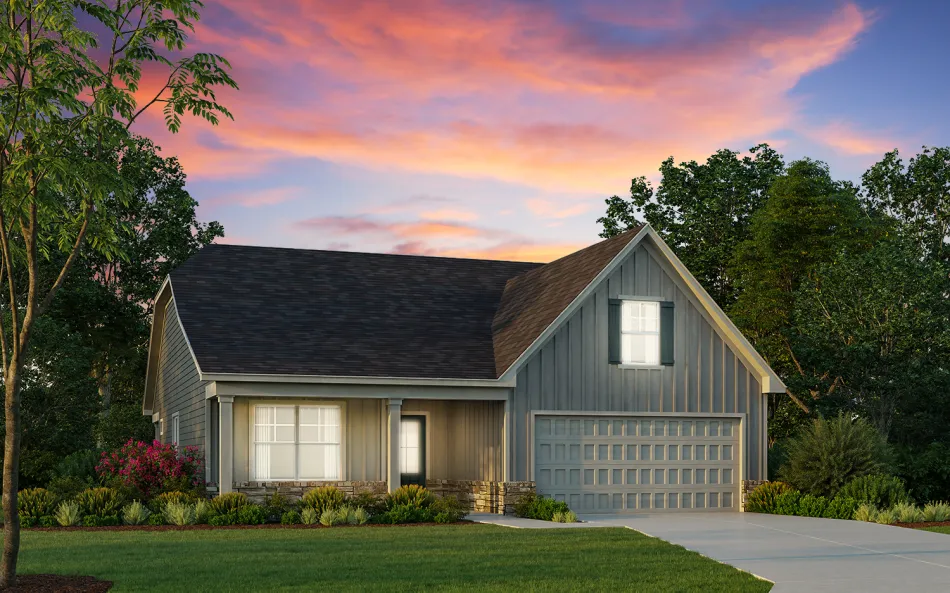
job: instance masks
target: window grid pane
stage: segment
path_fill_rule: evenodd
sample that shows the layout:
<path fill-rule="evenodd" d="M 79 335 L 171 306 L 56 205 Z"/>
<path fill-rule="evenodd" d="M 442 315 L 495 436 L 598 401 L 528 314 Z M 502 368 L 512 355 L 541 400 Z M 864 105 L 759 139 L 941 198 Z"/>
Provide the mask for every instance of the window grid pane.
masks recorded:
<path fill-rule="evenodd" d="M 654 365 L 659 364 L 659 303 L 651 301 L 624 301 L 622 305 L 621 346 L 622 361 L 627 364 Z"/>
<path fill-rule="evenodd" d="M 341 474 L 341 410 L 339 406 L 254 406 L 254 480 L 316 480 L 339 479 Z"/>

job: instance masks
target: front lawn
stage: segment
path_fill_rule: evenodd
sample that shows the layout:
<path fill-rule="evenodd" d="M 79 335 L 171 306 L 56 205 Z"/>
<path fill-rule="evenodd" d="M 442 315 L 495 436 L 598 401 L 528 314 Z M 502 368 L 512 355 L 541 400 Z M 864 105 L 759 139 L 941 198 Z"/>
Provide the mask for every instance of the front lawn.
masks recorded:
<path fill-rule="evenodd" d="M 318 590 L 343 591 L 427 590 L 454 591 L 586 591 L 590 590 L 768 592 L 771 584 L 672 544 L 621 528 L 527 530 L 484 525 L 454 525 L 450 526 L 366 527 L 323 529 L 263 529 L 180 531 L 23 532 L 19 572 L 90 575 L 116 583 L 113 591 L 305 591 Z"/>
<path fill-rule="evenodd" d="M 926 527 L 921 529 L 934 532 L 946 534 L 950 535 L 950 526 L 935 526 L 933 527 Z"/>

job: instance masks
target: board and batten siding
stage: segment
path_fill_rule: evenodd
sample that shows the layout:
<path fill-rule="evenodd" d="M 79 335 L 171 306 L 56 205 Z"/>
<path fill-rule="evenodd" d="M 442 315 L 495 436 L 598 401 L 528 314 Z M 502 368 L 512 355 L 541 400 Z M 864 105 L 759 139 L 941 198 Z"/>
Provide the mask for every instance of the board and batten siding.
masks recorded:
<path fill-rule="evenodd" d="M 427 431 L 428 479 L 499 481 L 503 479 L 504 445 L 504 402 L 498 401 L 403 400 L 402 415 L 410 415 L 414 413 L 427 412 Z"/>
<path fill-rule="evenodd" d="M 205 432 L 205 388 L 208 382 L 200 380 L 198 370 L 180 323 L 174 299 L 170 299 L 166 306 L 156 380 L 154 411 L 164 423 L 164 433 L 160 438 L 163 443 L 171 443 L 171 420 L 174 413 L 179 413 L 180 446 L 198 446 L 203 452 Z"/>
<path fill-rule="evenodd" d="M 762 395 L 758 375 L 749 371 L 707 319 L 698 302 L 674 278 L 676 274 L 665 262 L 665 258 L 649 246 L 641 244 L 610 274 L 552 336 L 519 369 L 512 401 L 512 480 L 529 480 L 529 455 L 533 446 L 529 425 L 532 411 L 553 411 L 640 412 L 661 413 L 744 414 L 745 448 L 743 452 L 744 479 L 765 479 L 765 401 Z M 622 295 L 661 298 L 675 303 L 674 365 L 660 368 L 626 369 L 608 363 L 608 300 Z"/>

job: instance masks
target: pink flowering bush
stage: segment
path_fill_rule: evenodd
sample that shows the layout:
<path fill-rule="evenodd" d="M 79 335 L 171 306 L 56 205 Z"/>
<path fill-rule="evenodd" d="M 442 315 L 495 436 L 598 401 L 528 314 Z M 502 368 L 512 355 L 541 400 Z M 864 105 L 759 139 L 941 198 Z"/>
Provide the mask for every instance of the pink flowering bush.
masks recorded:
<path fill-rule="evenodd" d="M 132 490 L 144 499 L 149 500 L 161 493 L 171 491 L 190 491 L 203 489 L 203 475 L 202 464 L 197 447 L 185 447 L 178 450 L 172 445 L 163 445 L 156 440 L 149 444 L 131 439 L 120 448 L 109 452 L 103 452 L 96 469 L 98 475 L 105 484 L 119 484 Z"/>

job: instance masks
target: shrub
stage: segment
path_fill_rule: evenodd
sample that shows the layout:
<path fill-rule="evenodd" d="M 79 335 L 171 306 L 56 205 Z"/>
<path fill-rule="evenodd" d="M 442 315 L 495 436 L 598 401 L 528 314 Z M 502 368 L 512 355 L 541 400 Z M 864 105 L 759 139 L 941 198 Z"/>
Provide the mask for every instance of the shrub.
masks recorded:
<path fill-rule="evenodd" d="M 250 504 L 249 500 L 244 493 L 236 492 L 230 492 L 218 496 L 211 500 L 211 508 L 214 514 L 219 515 L 224 515 L 230 512 L 237 511 L 241 508 Z"/>
<path fill-rule="evenodd" d="M 194 504 L 195 512 L 195 524 L 207 524 L 210 519 L 214 514 L 211 505 L 207 499 L 200 499 Z"/>
<path fill-rule="evenodd" d="M 193 525 L 196 519 L 195 509 L 194 504 L 178 502 L 168 502 L 163 509 L 163 514 L 167 523 L 178 526 Z"/>
<path fill-rule="evenodd" d="M 830 501 L 823 516 L 826 518 L 849 520 L 853 519 L 856 511 L 859 505 L 855 499 L 839 495 Z"/>
<path fill-rule="evenodd" d="M 909 496 L 903 481 L 893 476 L 877 475 L 870 475 L 857 478 L 846 484 L 840 491 L 840 495 L 853 498 L 860 503 L 868 503 L 880 508 L 890 508 L 899 503 L 909 502 Z"/>
<path fill-rule="evenodd" d="M 234 510 L 221 514 L 216 514 L 210 517 L 207 523 L 212 526 L 226 526 L 235 525 L 239 523 L 238 515 L 238 511 Z"/>
<path fill-rule="evenodd" d="M 904 502 L 896 505 L 892 508 L 892 510 L 896 517 L 898 522 L 903 523 L 915 523 L 923 521 L 923 514 L 921 510 L 911 503 Z"/>
<path fill-rule="evenodd" d="M 802 494 L 796 490 L 789 490 L 776 497 L 774 514 L 796 516 L 799 512 L 799 504 L 802 497 Z"/>
<path fill-rule="evenodd" d="M 428 508 L 435 501 L 436 497 L 428 490 L 422 486 L 412 484 L 403 486 L 386 496 L 386 505 L 387 509 L 391 509 L 395 507 L 408 505 L 418 508 Z"/>
<path fill-rule="evenodd" d="M 923 521 L 930 522 L 941 522 L 950 520 L 950 504 L 943 502 L 935 502 L 925 506 L 922 511 Z"/>
<path fill-rule="evenodd" d="M 64 501 L 58 506 L 54 516 L 57 523 L 61 526 L 74 526 L 79 525 L 82 521 L 82 516 L 79 504 L 69 501 Z"/>
<path fill-rule="evenodd" d="M 369 521 L 370 515 L 364 508 L 357 507 L 354 512 L 355 523 L 359 525 L 364 525 Z"/>
<path fill-rule="evenodd" d="M 562 523 L 573 523 L 578 521 L 577 517 L 575 513 L 571 511 L 565 512 L 558 511 L 554 515 L 552 519 L 553 522 Z"/>
<path fill-rule="evenodd" d="M 314 525 L 318 523 L 320 519 L 321 514 L 313 507 L 304 507 L 301 513 L 301 522 L 306 525 Z"/>
<path fill-rule="evenodd" d="M 433 520 L 438 523 L 454 523 L 462 520 L 469 512 L 467 507 L 454 496 L 445 496 L 434 501 L 428 509 L 433 516 Z"/>
<path fill-rule="evenodd" d="M 122 514 L 123 522 L 127 525 L 142 525 L 147 521 L 151 513 L 147 507 L 137 500 L 123 507 Z"/>
<path fill-rule="evenodd" d="M 276 492 L 271 495 L 266 497 L 262 506 L 267 516 L 267 522 L 280 522 L 283 515 L 292 508 L 292 505 L 285 496 L 278 492 Z"/>
<path fill-rule="evenodd" d="M 878 512 L 876 517 L 875 522 L 879 524 L 890 525 L 898 522 L 899 517 L 898 516 L 894 509 L 885 509 Z"/>
<path fill-rule="evenodd" d="M 553 520 L 553 516 L 557 512 L 565 513 L 570 511 L 567 503 L 531 493 L 523 495 L 515 507 L 515 514 L 520 517 L 534 519 L 549 521 Z"/>
<path fill-rule="evenodd" d="M 167 505 L 172 503 L 179 504 L 193 504 L 198 500 L 198 496 L 193 493 L 177 491 L 171 491 L 158 494 L 151 502 L 151 506 L 158 512 L 162 512 Z"/>
<path fill-rule="evenodd" d="M 357 522 L 354 508 L 347 505 L 345 505 L 337 510 L 339 524 L 348 524 L 355 525 Z"/>
<path fill-rule="evenodd" d="M 328 510 L 336 510 L 345 504 L 345 497 L 344 493 L 334 486 L 321 486 L 313 489 L 309 491 L 302 497 L 301 502 L 302 506 L 313 508 L 320 514 Z"/>
<path fill-rule="evenodd" d="M 76 451 L 68 455 L 59 461 L 52 472 L 53 478 L 73 478 L 86 485 L 84 489 L 89 487 L 93 484 L 97 477 L 96 466 L 101 454 L 94 450 L 89 449 Z"/>
<path fill-rule="evenodd" d="M 775 513 L 776 498 L 780 495 L 793 489 L 792 487 L 783 482 L 767 482 L 760 485 L 748 493 L 745 506 L 746 512 L 767 513 Z"/>
<path fill-rule="evenodd" d="M 261 506 L 250 504 L 238 508 L 237 513 L 237 520 L 236 524 L 245 525 L 260 525 L 267 522 L 267 513 Z"/>
<path fill-rule="evenodd" d="M 829 501 L 824 497 L 821 496 L 817 497 L 807 494 L 800 497 L 798 502 L 798 506 L 796 514 L 800 516 L 813 517 L 824 517 L 829 505 Z"/>
<path fill-rule="evenodd" d="M 386 511 L 386 502 L 385 498 L 369 490 L 363 490 L 347 498 L 346 503 L 355 508 L 362 508 L 371 515 L 377 515 Z"/>
<path fill-rule="evenodd" d="M 24 517 L 38 518 L 51 515 L 55 512 L 57 500 L 56 495 L 43 488 L 33 488 L 20 491 L 18 495 L 17 507 L 21 522 Z"/>
<path fill-rule="evenodd" d="M 61 499 L 71 499 L 84 490 L 88 489 L 93 484 L 74 476 L 65 476 L 61 477 L 55 477 L 51 479 L 48 485 L 48 490 L 53 493 Z"/>
<path fill-rule="evenodd" d="M 92 515 L 87 515 L 82 518 L 82 525 L 89 527 L 115 526 L 121 524 L 121 520 L 117 514 L 113 515 L 100 516 Z"/>
<path fill-rule="evenodd" d="M 854 520 L 868 522 L 875 522 L 879 513 L 878 509 L 873 504 L 864 503 L 859 505 L 853 517 Z"/>
<path fill-rule="evenodd" d="M 858 477 L 882 472 L 889 467 L 890 453 L 885 440 L 873 426 L 863 419 L 852 420 L 843 414 L 831 420 L 817 418 L 788 443 L 787 460 L 778 473 L 780 478 L 804 493 L 819 496 L 834 497 L 846 483 Z"/>
<path fill-rule="evenodd" d="M 166 524 L 163 513 L 151 513 L 146 521 L 146 525 L 156 526 L 160 526 Z"/>
<path fill-rule="evenodd" d="M 320 515 L 319 521 L 321 525 L 329 527 L 335 525 L 339 524 L 339 514 L 336 509 L 331 509 L 327 508 Z"/>
<path fill-rule="evenodd" d="M 286 512 L 281 516 L 280 523 L 283 525 L 294 525 L 301 524 L 302 520 L 301 516 L 299 512 L 295 510 L 291 510 Z"/>
<path fill-rule="evenodd" d="M 81 512 L 83 516 L 90 516 L 102 517 L 117 516 L 121 511 L 124 501 L 123 497 L 116 489 L 103 487 L 86 489 L 76 496 L 75 500 L 79 504 Z"/>
<path fill-rule="evenodd" d="M 195 491 L 203 488 L 203 473 L 201 461 L 196 447 L 186 447 L 179 451 L 171 444 L 163 445 L 156 440 L 149 444 L 131 439 L 120 448 L 109 452 L 103 452 L 100 462 L 96 467 L 97 474 L 105 482 L 116 480 L 133 489 L 145 499 L 152 499 L 159 493 L 174 490 L 182 490 Z"/>
<path fill-rule="evenodd" d="M 432 515 L 428 508 L 423 508 L 419 507 L 414 504 L 406 503 L 408 504 L 395 505 L 379 517 L 380 522 L 384 523 L 393 524 L 428 522 L 433 519 Z"/>

